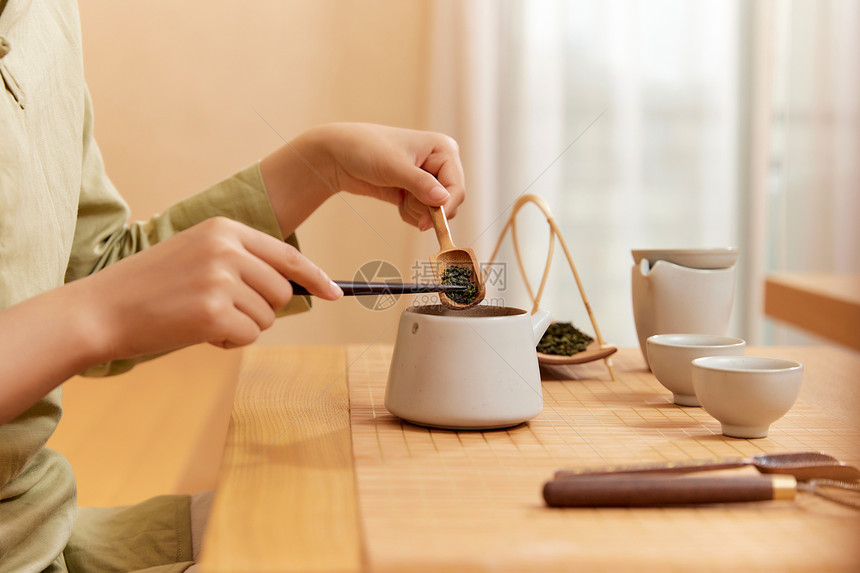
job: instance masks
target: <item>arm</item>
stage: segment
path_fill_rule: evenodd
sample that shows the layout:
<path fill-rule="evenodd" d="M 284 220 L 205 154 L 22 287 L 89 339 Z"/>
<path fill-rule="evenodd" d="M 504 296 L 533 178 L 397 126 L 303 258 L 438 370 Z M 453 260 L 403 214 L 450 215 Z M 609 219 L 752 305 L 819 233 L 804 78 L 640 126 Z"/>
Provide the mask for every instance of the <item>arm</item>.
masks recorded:
<path fill-rule="evenodd" d="M 102 364 L 101 374 L 125 370 L 142 356 L 153 355 L 204 341 L 224 348 L 246 344 L 273 323 L 276 310 L 288 305 L 293 310 L 308 308 L 302 297 L 293 298 L 287 277 L 296 279 L 321 298 L 336 299 L 340 294 L 323 272 L 300 254 L 294 246 L 283 242 L 256 165 L 203 193 L 182 202 L 145 223 L 125 224 L 129 211 L 104 174 L 100 155 L 92 137 L 90 113 L 85 118 L 81 190 L 73 247 L 66 272 L 66 284 L 0 311 L 0 425 L 16 417 L 69 377 Z M 257 224 L 259 231 L 242 223 Z"/>
<path fill-rule="evenodd" d="M 84 119 L 82 173 L 74 240 L 64 280 L 69 283 L 91 275 L 213 217 L 226 217 L 258 230 L 278 240 L 286 239 L 287 243 L 298 249 L 298 242 L 293 234 L 282 235 L 267 195 L 258 164 L 254 164 L 204 191 L 181 201 L 146 221 L 128 222 L 129 209 L 106 175 L 101 155 L 93 135 L 92 107 L 87 95 Z M 117 374 L 130 369 L 147 355 L 129 357 L 111 356 L 104 361 L 89 365 L 84 373 L 93 376 Z M 310 309 L 308 297 L 296 297 L 291 299 L 276 313 L 281 316 Z"/>
<path fill-rule="evenodd" d="M 463 197 L 462 171 L 454 142 L 442 135 L 350 124 L 322 127 L 303 135 L 265 159 L 259 168 L 245 173 L 251 177 L 259 173 L 266 185 L 261 200 L 260 185 L 249 184 L 240 177 L 181 203 L 148 222 L 126 227 L 127 209 L 106 179 L 94 141 L 86 142 L 84 178 L 75 244 L 63 287 L 41 294 L 0 313 L 0 424 L 14 418 L 72 375 L 110 360 L 122 370 L 140 356 L 156 354 L 203 341 L 225 348 L 248 344 L 273 323 L 276 310 L 294 300 L 287 277 L 295 279 L 321 298 L 333 300 L 343 294 L 320 269 L 279 238 L 288 235 L 337 188 L 374 196 L 398 205 L 402 219 L 425 229 L 430 225 L 424 204 L 446 204 L 453 216 Z M 217 214 L 233 215 L 241 221 L 248 207 L 262 203 L 274 207 L 267 234 Z M 448 190 L 434 195 L 441 182 Z"/>
<path fill-rule="evenodd" d="M 281 234 L 267 195 L 258 165 L 253 165 L 200 193 L 179 202 L 146 221 L 128 222 L 130 214 L 128 207 L 107 176 L 101 155 L 93 134 L 92 108 L 87 94 L 83 131 L 82 172 L 74 239 L 64 281 L 70 282 L 89 275 L 212 217 L 224 216 L 255 228 L 278 239 L 288 237 L 288 241 L 296 247 L 295 237 Z"/>

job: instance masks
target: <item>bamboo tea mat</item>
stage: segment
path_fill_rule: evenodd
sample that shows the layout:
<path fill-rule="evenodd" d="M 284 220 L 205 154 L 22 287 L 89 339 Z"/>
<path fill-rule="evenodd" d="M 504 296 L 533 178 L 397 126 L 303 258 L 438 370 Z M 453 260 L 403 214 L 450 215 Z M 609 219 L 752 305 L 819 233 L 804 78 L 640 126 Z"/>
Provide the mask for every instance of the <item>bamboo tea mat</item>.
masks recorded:
<path fill-rule="evenodd" d="M 773 425 L 767 439 L 746 440 L 723 437 L 717 422 L 701 409 L 672 405 L 671 396 L 645 368 L 639 349 L 622 349 L 613 357 L 618 381 L 612 382 L 602 362 L 543 371 L 544 411 L 535 420 L 511 429 L 484 432 L 433 430 L 404 423 L 387 412 L 383 405 L 391 346 L 349 347 L 348 358 L 352 442 L 364 545 L 364 570 L 386 572 L 693 570 L 860 571 L 860 513 L 804 493 L 794 501 L 745 503 L 679 508 L 615 509 L 548 509 L 542 501 L 541 487 L 556 469 L 619 463 L 745 456 L 778 451 L 824 450 L 851 464 L 860 464 L 860 430 L 857 423 L 860 358 L 830 349 L 759 349 L 762 355 L 792 357 L 806 364 L 804 386 L 824 387 L 824 391 L 806 392 L 785 417 Z M 831 409 L 824 406 L 833 398 L 826 386 L 839 383 L 853 402 Z"/>

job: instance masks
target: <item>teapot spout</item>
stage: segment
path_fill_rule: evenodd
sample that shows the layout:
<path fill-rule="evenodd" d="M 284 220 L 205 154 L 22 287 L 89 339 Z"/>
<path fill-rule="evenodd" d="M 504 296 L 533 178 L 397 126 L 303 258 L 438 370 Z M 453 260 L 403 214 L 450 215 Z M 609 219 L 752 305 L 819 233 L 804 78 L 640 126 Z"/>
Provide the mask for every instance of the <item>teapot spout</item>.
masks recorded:
<path fill-rule="evenodd" d="M 534 335 L 535 345 L 539 341 L 552 321 L 552 317 L 549 311 L 541 309 L 536 311 L 531 317 L 531 322 Z"/>

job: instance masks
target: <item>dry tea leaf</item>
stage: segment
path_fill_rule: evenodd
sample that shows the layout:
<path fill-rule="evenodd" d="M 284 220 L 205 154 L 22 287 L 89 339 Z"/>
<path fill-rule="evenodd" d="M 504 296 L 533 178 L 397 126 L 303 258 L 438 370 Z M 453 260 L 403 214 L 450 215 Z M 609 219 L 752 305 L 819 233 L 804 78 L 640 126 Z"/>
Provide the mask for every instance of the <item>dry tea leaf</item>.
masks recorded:
<path fill-rule="evenodd" d="M 477 285 L 472 277 L 472 272 L 470 268 L 463 266 L 451 265 L 444 269 L 442 276 L 442 284 L 451 285 L 464 286 L 469 287 L 463 290 L 454 291 L 446 293 L 449 299 L 460 304 L 468 304 L 474 301 L 477 295 Z"/>
<path fill-rule="evenodd" d="M 570 356 L 583 351 L 595 339 L 575 328 L 570 322 L 559 322 L 550 325 L 542 337 L 536 348 L 537 352 L 546 354 Z"/>

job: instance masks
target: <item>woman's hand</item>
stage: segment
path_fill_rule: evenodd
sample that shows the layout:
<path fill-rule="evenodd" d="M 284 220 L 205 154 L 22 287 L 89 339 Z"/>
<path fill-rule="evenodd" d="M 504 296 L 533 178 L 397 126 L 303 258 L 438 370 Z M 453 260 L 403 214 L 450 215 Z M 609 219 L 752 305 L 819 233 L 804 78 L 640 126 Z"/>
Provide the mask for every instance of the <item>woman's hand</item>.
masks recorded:
<path fill-rule="evenodd" d="M 121 260 L 86 278 L 86 288 L 110 348 L 107 353 L 111 359 L 149 354 L 203 342 L 226 348 L 249 344 L 274 323 L 276 311 L 288 303 L 292 297 L 291 278 L 322 299 L 337 300 L 343 293 L 323 271 L 289 244 L 229 219 L 217 217 L 205 221 L 126 259 Z"/>
<path fill-rule="evenodd" d="M 339 190 L 374 197 L 397 205 L 402 219 L 422 230 L 431 228 L 431 220 L 427 206 L 444 206 L 449 218 L 454 217 L 465 196 L 464 174 L 456 141 L 442 134 L 367 124 L 344 123 L 323 125 L 305 132 L 263 160 L 261 166 L 264 180 L 283 233 L 287 236 L 324 201 Z"/>
<path fill-rule="evenodd" d="M 289 244 L 224 217 L 205 221 L 143 251 L 119 261 L 94 274 L 23 301 L 0 312 L 0 424 L 14 418 L 68 378 L 91 367 L 112 360 L 160 353 L 203 342 L 226 348 L 250 344 L 275 321 L 275 312 L 293 298 L 289 278 L 323 299 L 334 300 L 343 295 L 339 287 L 333 284 L 326 274 Z"/>

